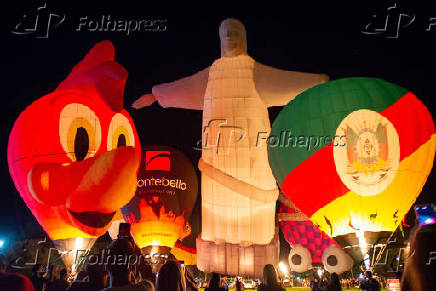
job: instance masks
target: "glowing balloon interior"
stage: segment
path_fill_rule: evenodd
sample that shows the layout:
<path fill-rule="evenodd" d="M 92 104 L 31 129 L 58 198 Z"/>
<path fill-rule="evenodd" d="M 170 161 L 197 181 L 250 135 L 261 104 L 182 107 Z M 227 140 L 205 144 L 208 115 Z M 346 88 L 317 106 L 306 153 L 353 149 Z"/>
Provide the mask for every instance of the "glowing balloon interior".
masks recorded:
<path fill-rule="evenodd" d="M 141 248 L 152 246 L 159 246 L 173 248 L 178 240 L 182 241 L 184 237 L 190 234 L 190 227 L 187 222 L 198 195 L 198 178 L 192 164 L 179 150 L 166 146 L 145 146 L 142 151 L 142 158 L 137 180 L 137 187 L 136 194 L 129 203 L 122 208 L 125 220 L 131 224 L 131 232 L 137 244 Z"/>
<path fill-rule="evenodd" d="M 275 121 L 269 140 L 269 161 L 274 174 L 281 188 L 288 198 L 322 230 L 331 237 L 355 233 L 363 239 L 369 237 L 370 233 L 391 232 L 395 230 L 419 194 L 432 168 L 436 143 L 435 129 L 431 115 L 426 108 L 414 94 L 398 86 L 379 79 L 363 78 L 349 78 L 329 82 L 312 88 L 302 93 L 285 107 Z M 360 244 L 365 248 L 365 243 Z"/>
<path fill-rule="evenodd" d="M 325 74 L 314 74 L 280 70 L 257 62 L 247 54 L 246 30 L 242 23 L 235 19 L 226 19 L 220 24 L 219 32 L 221 47 L 221 58 L 216 59 L 211 66 L 193 75 L 169 83 L 156 85 L 152 89 L 152 94 L 146 94 L 133 104 L 137 109 L 156 100 L 164 107 L 174 107 L 203 110 L 202 143 L 202 156 L 198 166 L 201 172 L 202 202 L 202 229 L 201 236 L 197 241 L 197 250 L 208 250 L 203 254 L 198 251 L 198 257 L 204 266 L 211 266 L 219 270 L 228 265 L 224 257 L 230 262 L 238 261 L 240 266 L 247 265 L 249 260 L 243 261 L 244 256 L 238 257 L 233 251 L 227 256 L 216 257 L 222 250 L 221 243 L 229 244 L 229 250 L 238 244 L 241 248 L 250 248 L 252 244 L 265 246 L 264 254 L 274 245 L 275 227 L 275 208 L 278 191 L 276 182 L 268 165 L 267 146 L 263 143 L 257 143 L 259 133 L 266 138 L 271 130 L 267 107 L 285 105 L 299 93 L 329 79 Z M 250 266 L 252 274 L 262 272 L 254 269 L 269 263 L 277 265 L 278 261 L 272 261 L 273 257 L 263 257 L 263 263 Z M 209 252 L 213 247 L 218 249 Z M 216 261 L 212 264 L 205 261 Z"/>
<path fill-rule="evenodd" d="M 292 270 L 296 272 L 304 272 L 312 268 L 312 263 L 322 263 L 326 269 L 333 270 L 338 274 L 348 270 L 343 267 L 352 267 L 353 261 L 351 257 L 343 250 L 339 246 L 334 240 L 329 237 L 322 231 L 317 228 L 305 215 L 301 215 L 299 210 L 282 205 L 278 216 L 282 232 L 286 240 L 292 248 L 289 258 L 289 264 Z M 323 254 L 326 252 L 329 253 L 332 245 L 336 247 L 334 253 L 327 255 Z"/>
<path fill-rule="evenodd" d="M 73 246 L 77 237 L 94 238 L 105 233 L 119 209 L 133 197 L 136 186 L 136 175 L 139 164 L 140 148 L 138 137 L 132 120 L 127 111 L 123 109 L 123 93 L 128 71 L 114 61 L 114 48 L 111 42 L 104 41 L 95 45 L 80 63 L 76 65 L 68 76 L 55 91 L 36 100 L 21 113 L 14 125 L 10 135 L 8 147 L 8 161 L 10 173 L 18 191 L 28 207 L 49 236 L 60 249 L 65 249 L 68 245 Z"/>

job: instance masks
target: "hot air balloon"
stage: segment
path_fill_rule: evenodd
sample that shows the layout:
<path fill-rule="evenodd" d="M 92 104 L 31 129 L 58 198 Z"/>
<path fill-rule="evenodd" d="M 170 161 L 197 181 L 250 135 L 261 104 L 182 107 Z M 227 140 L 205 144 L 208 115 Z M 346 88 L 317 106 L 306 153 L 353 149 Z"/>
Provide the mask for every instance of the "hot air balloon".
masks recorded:
<path fill-rule="evenodd" d="M 136 187 L 136 174 L 139 166 L 140 144 L 132 119 L 123 107 L 123 93 L 128 71 L 114 61 L 114 48 L 111 42 L 104 41 L 95 45 L 80 63 L 76 65 L 68 76 L 55 91 L 36 100 L 21 113 L 14 125 L 9 138 L 8 151 L 8 161 L 10 173 L 18 191 L 28 207 L 62 254 L 65 264 L 70 268 L 74 265 L 75 250 L 85 250 L 91 247 L 95 238 L 105 233 L 114 218 L 121 215 L 120 208 L 133 197 Z"/>
<path fill-rule="evenodd" d="M 125 220 L 131 224 L 131 233 L 137 245 L 147 254 L 168 254 L 175 245 L 191 233 L 191 229 L 188 220 L 197 198 L 198 190 L 198 179 L 193 165 L 183 153 L 169 146 L 147 146 L 142 148 L 142 158 L 137 179 L 137 189 L 134 197 L 122 209 Z"/>
<path fill-rule="evenodd" d="M 220 25 L 219 32 L 221 43 L 221 57 L 215 60 L 212 65 L 193 75 L 168 83 L 156 85 L 152 89 L 152 94 L 145 94 L 132 105 L 137 109 L 157 101 L 164 107 L 176 107 L 190 109 L 203 110 L 202 143 L 197 146 L 203 153 L 198 165 L 201 172 L 202 201 L 202 233 L 197 239 L 197 265 L 202 271 L 209 272 L 215 271 L 231 275 L 262 276 L 263 266 L 267 264 L 278 265 L 278 239 L 275 227 L 275 208 L 278 195 L 278 188 L 268 163 L 267 148 L 265 144 L 258 144 L 259 137 L 268 136 L 271 128 L 267 108 L 271 106 L 282 106 L 301 92 L 328 79 L 326 75 L 281 70 L 259 63 L 247 54 L 246 29 L 238 19 L 224 19 Z"/>
<path fill-rule="evenodd" d="M 324 268 L 331 273 L 335 272 L 339 274 L 350 269 L 353 264 L 353 260 L 345 251 L 341 249 L 339 245 L 311 222 L 307 216 L 302 213 L 291 204 L 289 206 L 281 205 L 278 215 L 282 232 L 286 240 L 292 248 L 289 255 L 289 264 L 292 271 L 299 272 L 304 272 L 312 268 L 312 264 L 323 264 Z"/>
<path fill-rule="evenodd" d="M 285 107 L 274 122 L 271 134 L 268 139 L 269 162 L 282 191 L 319 228 L 342 245 L 359 245 L 361 253 L 360 259 L 367 254 L 368 246 L 379 241 L 381 237 L 388 237 L 395 230 L 418 196 L 432 168 L 436 142 L 435 129 L 431 115 L 426 108 L 414 94 L 396 85 L 379 79 L 369 78 L 346 78 L 318 85 L 302 93 Z"/>

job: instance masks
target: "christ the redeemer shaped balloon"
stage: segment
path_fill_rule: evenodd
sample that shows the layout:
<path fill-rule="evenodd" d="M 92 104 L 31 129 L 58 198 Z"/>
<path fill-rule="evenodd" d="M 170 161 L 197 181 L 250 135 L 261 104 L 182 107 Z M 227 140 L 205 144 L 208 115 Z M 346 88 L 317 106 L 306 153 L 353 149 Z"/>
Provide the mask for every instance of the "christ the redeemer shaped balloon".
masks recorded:
<path fill-rule="evenodd" d="M 221 58 L 215 60 L 211 66 L 191 76 L 168 83 L 156 85 L 152 89 L 152 94 L 142 95 L 132 106 L 138 109 L 158 101 L 161 106 L 203 110 L 202 156 L 199 162 L 199 168 L 202 173 L 201 189 L 202 201 L 202 229 L 201 238 L 197 239 L 198 265 L 201 265 L 203 247 L 199 247 L 202 243 L 231 244 L 248 248 L 254 245 L 267 245 L 274 242 L 275 228 L 275 206 L 279 192 L 268 162 L 266 139 L 271 129 L 267 107 L 273 106 L 283 106 L 304 90 L 329 80 L 327 75 L 280 70 L 257 62 L 247 54 L 246 30 L 242 23 L 235 19 L 226 19 L 220 24 L 219 33 L 221 44 Z M 239 258 L 239 270 L 230 270 L 225 267 L 209 267 L 209 271 L 219 271 L 227 273 L 254 274 L 254 265 L 260 264 L 259 273 L 264 264 L 245 258 L 246 266 L 242 266 Z M 278 253 L 268 256 L 271 263 L 278 259 Z"/>

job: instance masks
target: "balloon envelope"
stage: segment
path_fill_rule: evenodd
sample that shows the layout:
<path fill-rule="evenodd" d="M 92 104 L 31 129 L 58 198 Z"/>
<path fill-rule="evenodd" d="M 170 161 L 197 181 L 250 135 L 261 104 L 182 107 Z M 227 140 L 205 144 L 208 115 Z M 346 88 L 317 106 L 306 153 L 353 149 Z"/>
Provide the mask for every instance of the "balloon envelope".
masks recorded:
<path fill-rule="evenodd" d="M 310 220 L 280 220 L 280 226 L 283 234 L 286 240 L 292 248 L 296 245 L 300 245 L 305 248 L 307 248 L 311 255 L 312 263 L 322 263 L 322 259 L 321 259 L 323 251 L 327 248 L 332 244 L 336 245 L 338 244 L 323 232 L 318 229 Z M 293 213 L 292 209 L 285 206 L 280 206 L 280 213 Z"/>
<path fill-rule="evenodd" d="M 302 93 L 286 106 L 275 120 L 269 140 L 269 161 L 274 174 L 282 190 L 290 200 L 322 230 L 332 238 L 353 233 L 375 240 L 373 234 L 394 231 L 419 194 L 432 168 L 436 142 L 435 129 L 431 115 L 426 108 L 414 94 L 396 85 L 379 79 L 365 78 L 349 78 L 329 82 L 314 87 Z"/>
<path fill-rule="evenodd" d="M 129 203 L 125 205 L 122 209 L 125 220 L 131 224 L 131 232 L 137 244 L 141 248 L 152 246 L 157 246 L 173 248 L 177 240 L 183 240 L 190 232 L 190 227 L 187 223 L 198 195 L 198 178 L 192 164 L 184 154 L 174 148 L 166 146 L 147 146 L 142 148 L 142 158 L 137 179 L 137 189 L 135 195 Z"/>
<path fill-rule="evenodd" d="M 55 91 L 36 100 L 21 113 L 14 125 L 9 138 L 8 151 L 8 162 L 11 175 L 16 187 L 27 206 L 60 251 L 71 251 L 78 247 L 86 249 L 92 245 L 93 239 L 105 233 L 120 208 L 130 200 L 134 193 L 140 152 L 139 140 L 132 119 L 123 107 L 123 95 L 127 72 L 123 67 L 114 61 L 115 50 L 111 42 L 104 41 L 95 45 Z M 71 260 L 67 259 L 66 265 L 71 264 Z"/>

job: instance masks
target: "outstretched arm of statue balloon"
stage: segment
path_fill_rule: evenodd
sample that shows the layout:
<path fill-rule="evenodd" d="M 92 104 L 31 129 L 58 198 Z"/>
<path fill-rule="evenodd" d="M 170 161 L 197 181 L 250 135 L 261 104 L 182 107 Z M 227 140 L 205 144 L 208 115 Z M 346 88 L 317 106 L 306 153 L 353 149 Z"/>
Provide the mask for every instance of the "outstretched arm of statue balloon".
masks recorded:
<path fill-rule="evenodd" d="M 145 94 L 141 96 L 137 100 L 133 102 L 132 107 L 136 109 L 138 109 L 149 106 L 155 102 L 156 100 L 156 98 L 152 95 L 154 94 Z"/>
<path fill-rule="evenodd" d="M 327 82 L 329 80 L 329 76 L 325 74 L 317 74 L 284 70 L 278 69 L 256 62 L 254 69 L 254 80 L 256 89 L 264 103 L 269 107 L 274 106 L 283 106 L 287 104 L 299 94 L 306 90 L 319 84 Z"/>
<path fill-rule="evenodd" d="M 157 85 L 152 88 L 152 94 L 148 94 L 142 95 L 139 99 L 134 102 L 132 106 L 137 109 L 151 105 L 156 99 L 163 108 L 171 107 L 198 110 L 203 110 L 203 102 L 209 75 L 209 67 L 192 75 L 169 83 L 165 83 Z"/>

